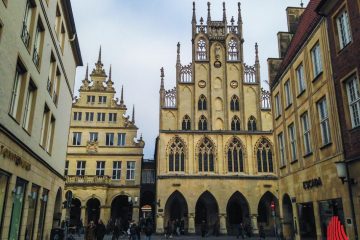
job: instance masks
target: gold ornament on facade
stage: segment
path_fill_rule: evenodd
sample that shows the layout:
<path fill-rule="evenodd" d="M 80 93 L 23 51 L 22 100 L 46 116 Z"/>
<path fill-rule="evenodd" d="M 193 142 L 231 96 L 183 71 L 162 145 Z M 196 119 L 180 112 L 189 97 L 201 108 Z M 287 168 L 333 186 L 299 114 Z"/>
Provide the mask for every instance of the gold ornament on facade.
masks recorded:
<path fill-rule="evenodd" d="M 88 153 L 97 153 L 98 151 L 98 141 L 92 141 L 88 140 L 87 143 L 86 149 Z"/>
<path fill-rule="evenodd" d="M 232 80 L 230 83 L 230 87 L 234 89 L 238 87 L 238 82 L 236 80 Z"/>
<path fill-rule="evenodd" d="M 199 87 L 201 88 L 205 88 L 206 86 L 206 82 L 204 80 L 200 80 L 198 84 Z"/>

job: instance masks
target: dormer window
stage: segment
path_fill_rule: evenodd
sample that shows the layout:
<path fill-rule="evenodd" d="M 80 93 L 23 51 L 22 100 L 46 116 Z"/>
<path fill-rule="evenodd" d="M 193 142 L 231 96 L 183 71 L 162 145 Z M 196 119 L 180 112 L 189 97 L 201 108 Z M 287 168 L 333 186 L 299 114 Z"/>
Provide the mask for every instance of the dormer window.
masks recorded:
<path fill-rule="evenodd" d="M 207 59 L 206 48 L 206 44 L 205 40 L 201 38 L 198 42 L 197 45 L 197 60 L 203 61 Z"/>

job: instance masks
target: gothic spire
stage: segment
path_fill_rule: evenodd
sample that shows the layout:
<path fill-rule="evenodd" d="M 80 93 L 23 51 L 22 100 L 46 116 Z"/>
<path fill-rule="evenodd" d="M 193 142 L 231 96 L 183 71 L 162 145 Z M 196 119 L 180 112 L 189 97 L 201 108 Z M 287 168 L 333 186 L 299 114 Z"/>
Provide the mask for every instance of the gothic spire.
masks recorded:
<path fill-rule="evenodd" d="M 208 3 L 207 1 L 208 8 L 207 12 L 208 10 L 207 21 L 208 26 L 209 24 L 209 23 L 211 20 L 210 5 L 211 5 L 209 1 Z"/>
<path fill-rule="evenodd" d="M 255 44 L 255 63 L 259 63 L 258 49 L 258 45 L 256 42 Z"/>
<path fill-rule="evenodd" d="M 241 4 L 242 3 L 238 2 L 238 25 L 242 24 L 242 20 L 241 9 Z"/>
<path fill-rule="evenodd" d="M 88 63 L 87 63 L 85 76 L 85 80 L 88 80 Z"/>
<path fill-rule="evenodd" d="M 100 46 L 99 53 L 97 62 L 95 64 L 96 68 L 93 70 L 92 74 L 98 74 L 106 76 L 105 72 L 103 68 L 103 63 L 101 61 L 101 44 Z"/>
<path fill-rule="evenodd" d="M 123 95 L 123 86 L 122 84 L 121 93 L 120 104 L 123 105 L 124 104 Z"/>
<path fill-rule="evenodd" d="M 177 45 L 177 64 L 180 64 L 180 42 L 178 42 Z"/>
<path fill-rule="evenodd" d="M 195 6 L 195 2 L 193 2 L 193 7 L 192 22 L 194 24 L 196 24 L 196 15 Z"/>
<path fill-rule="evenodd" d="M 132 117 L 132 123 L 135 124 L 135 107 L 133 104 Z"/>
<path fill-rule="evenodd" d="M 101 44 L 100 47 L 99 52 L 98 59 L 97 63 L 101 63 Z"/>
<path fill-rule="evenodd" d="M 111 81 L 112 75 L 112 65 L 110 64 L 109 74 L 108 81 Z"/>
<path fill-rule="evenodd" d="M 164 89 L 164 69 L 162 66 L 160 70 L 161 72 L 161 76 L 160 74 L 161 80 L 161 84 L 160 89 Z"/>
<path fill-rule="evenodd" d="M 226 23 L 227 22 L 226 13 L 225 2 L 223 2 L 223 22 Z"/>

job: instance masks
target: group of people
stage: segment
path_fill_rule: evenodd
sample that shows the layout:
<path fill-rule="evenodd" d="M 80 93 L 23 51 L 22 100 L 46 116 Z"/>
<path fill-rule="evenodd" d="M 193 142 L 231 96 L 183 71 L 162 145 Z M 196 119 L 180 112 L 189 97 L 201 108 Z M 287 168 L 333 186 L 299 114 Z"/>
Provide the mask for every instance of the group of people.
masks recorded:
<path fill-rule="evenodd" d="M 185 220 L 183 219 L 172 219 L 174 220 L 170 220 L 167 222 L 167 226 L 165 228 L 165 237 L 168 238 L 172 238 L 174 234 L 176 236 L 184 235 L 185 231 Z"/>
<path fill-rule="evenodd" d="M 141 240 L 141 235 L 142 231 L 146 236 L 146 240 L 150 240 L 153 233 L 153 225 L 151 219 L 142 220 L 137 224 L 133 221 L 123 221 L 119 219 L 114 220 L 110 219 L 105 227 L 104 223 L 100 219 L 96 225 L 94 221 L 90 221 L 89 225 L 85 228 L 85 240 L 102 240 L 106 234 L 112 234 L 112 240 L 117 240 L 121 237 L 125 236 L 128 240 Z"/>

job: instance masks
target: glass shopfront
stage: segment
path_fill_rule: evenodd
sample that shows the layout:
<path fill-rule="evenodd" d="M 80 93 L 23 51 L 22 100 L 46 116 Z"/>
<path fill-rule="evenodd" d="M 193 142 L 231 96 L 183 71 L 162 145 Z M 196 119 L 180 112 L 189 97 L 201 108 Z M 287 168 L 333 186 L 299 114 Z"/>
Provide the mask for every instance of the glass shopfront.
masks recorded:
<path fill-rule="evenodd" d="M 298 212 L 299 220 L 300 233 L 301 239 L 316 239 L 316 229 L 314 211 L 313 205 L 312 201 L 307 203 L 301 203 L 297 204 L 297 208 Z"/>
<path fill-rule="evenodd" d="M 31 192 L 28 197 L 29 204 L 28 211 L 27 221 L 25 235 L 25 239 L 28 240 L 32 240 L 33 238 L 34 226 L 36 214 L 38 198 L 40 187 L 34 184 L 32 184 Z"/>
<path fill-rule="evenodd" d="M 40 210 L 38 227 L 37 240 L 41 240 L 43 239 L 44 225 L 45 221 L 47 204 L 49 192 L 49 190 L 45 189 L 43 189 L 42 198 L 41 196 L 40 202 L 41 200 L 40 206 Z"/>
<path fill-rule="evenodd" d="M 3 225 L 4 211 L 6 208 L 6 203 L 8 184 L 10 176 L 10 175 L 0 170 L 0 235 L 1 237 L 2 225 Z"/>
<path fill-rule="evenodd" d="M 12 211 L 11 216 L 11 220 L 9 234 L 9 239 L 11 240 L 15 240 L 19 239 L 19 237 L 21 229 L 21 225 L 23 209 L 24 204 L 26 187 L 27 183 L 26 181 L 20 178 L 17 178 L 16 184 L 15 188 L 12 193 L 13 201 Z"/>
<path fill-rule="evenodd" d="M 342 200 L 340 199 L 333 199 L 329 200 L 319 201 L 319 214 L 320 218 L 322 235 L 322 239 L 325 240 L 327 239 L 327 228 L 332 218 L 332 217 L 337 216 L 342 226 L 344 226 L 344 231 L 345 229 L 344 213 L 343 209 Z"/>

